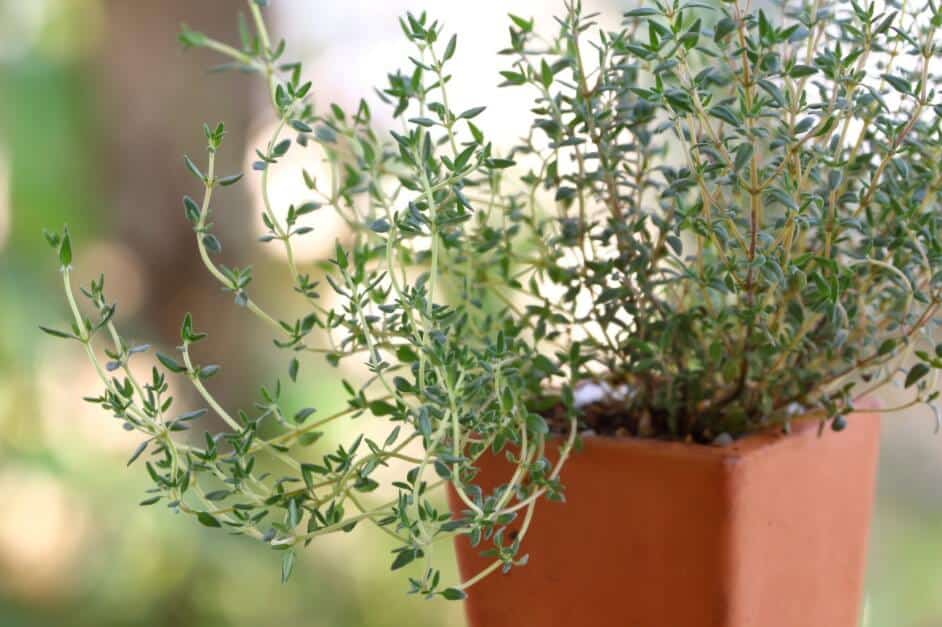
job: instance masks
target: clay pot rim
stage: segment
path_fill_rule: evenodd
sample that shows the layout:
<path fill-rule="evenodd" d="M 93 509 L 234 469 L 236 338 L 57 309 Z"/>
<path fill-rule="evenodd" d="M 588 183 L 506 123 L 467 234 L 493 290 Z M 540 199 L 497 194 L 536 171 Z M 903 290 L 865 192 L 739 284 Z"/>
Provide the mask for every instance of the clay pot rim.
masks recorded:
<path fill-rule="evenodd" d="M 771 426 L 767 429 L 748 434 L 726 446 L 720 446 L 654 438 L 641 438 L 634 436 L 615 436 L 593 433 L 581 434 L 582 449 L 628 450 L 655 455 L 688 459 L 695 458 L 730 461 L 762 453 L 772 447 L 796 445 L 816 439 L 822 415 L 820 411 L 811 411 L 805 414 L 797 415 L 792 419 L 790 432 L 786 433 L 778 426 Z M 849 415 L 850 428 L 852 428 L 855 415 L 862 417 L 870 413 L 866 410 L 877 408 L 873 401 L 861 403 L 861 410 Z"/>

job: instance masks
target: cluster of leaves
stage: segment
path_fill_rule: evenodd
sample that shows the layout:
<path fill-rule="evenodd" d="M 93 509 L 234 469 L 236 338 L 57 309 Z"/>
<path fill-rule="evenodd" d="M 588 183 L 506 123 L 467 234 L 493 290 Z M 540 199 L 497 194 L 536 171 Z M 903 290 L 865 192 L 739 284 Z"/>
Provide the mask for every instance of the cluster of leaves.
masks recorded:
<path fill-rule="evenodd" d="M 534 132 L 519 152 L 537 156 L 540 165 L 528 175 L 532 196 L 543 190 L 552 193 L 560 216 L 528 225 L 552 246 L 551 255 L 540 255 L 540 272 L 563 292 L 563 325 L 589 325 L 582 352 L 591 361 L 579 378 L 597 375 L 623 391 L 636 431 L 707 441 L 726 432 L 734 436 L 775 424 L 787 424 L 796 410 L 817 411 L 839 431 L 856 400 L 897 377 L 915 394 L 906 407 L 921 403 L 933 407 L 941 346 L 932 347 L 942 289 L 939 195 L 942 179 L 938 158 L 941 102 L 937 98 L 940 10 L 932 0 L 907 9 L 905 3 L 809 2 L 779 4 L 780 18 L 736 1 L 709 4 L 658 1 L 627 13 L 622 30 L 600 31 L 597 42 L 581 42 L 595 24 L 572 3 L 557 38 L 543 46 L 530 21 L 516 20 L 511 32 L 512 69 L 502 73 L 508 85 L 528 86 L 537 92 Z M 554 326 L 557 314 L 547 304 L 533 324 Z"/>
<path fill-rule="evenodd" d="M 52 234 L 74 323 L 71 332 L 47 331 L 83 344 L 106 389 L 94 401 L 147 438 L 131 459 L 143 458 L 155 485 L 144 504 L 161 503 L 210 525 L 257 538 L 284 553 L 283 576 L 291 574 L 296 548 L 318 536 L 370 523 L 397 541 L 391 568 L 423 563 L 410 591 L 455 600 L 488 573 L 526 562 L 519 549 L 540 498 L 562 498 L 559 473 L 577 440 L 576 385 L 604 380 L 637 433 L 701 441 L 789 422 L 795 404 L 817 411 L 839 430 L 856 397 L 903 372 L 917 404 L 935 401 L 932 382 L 942 365 L 942 350 L 924 348 L 940 302 L 940 132 L 931 65 L 942 15 L 932 3 L 918 9 L 821 2 L 783 7 L 781 20 L 731 1 L 715 5 L 657 3 L 629 12 L 618 31 L 603 30 L 572 0 L 552 37 L 538 36 L 533 21 L 513 16 L 503 85 L 535 90 L 533 126 L 508 154 L 494 147 L 476 122 L 484 107 L 452 108 L 447 87 L 458 40 L 425 14 L 405 16 L 400 26 L 415 49 L 408 68 L 391 74 L 379 97 L 402 124 L 399 132 L 378 131 L 366 100 L 350 114 L 335 105 L 317 112 L 300 64 L 283 61 L 285 44 L 271 41 L 258 0 L 250 0 L 237 48 L 185 28 L 181 42 L 226 56 L 229 66 L 263 77 L 277 124 L 252 166 L 261 183 L 265 245 L 282 245 L 294 297 L 308 307 L 303 317 L 283 321 L 252 297 L 252 270 L 218 264 L 222 244 L 213 232 L 214 194 L 242 177 L 217 175 L 214 161 L 226 129 L 206 125 L 207 158 L 184 160 L 201 187 L 202 200 L 182 200 L 202 262 L 226 291 L 273 332 L 276 346 L 289 353 L 288 378 L 294 383 L 306 359 L 361 360 L 370 373 L 361 385 L 344 382 L 349 408 L 318 420 L 313 409 L 283 410 L 280 383 L 262 391 L 253 412 L 228 413 L 204 385 L 220 368 L 193 363 L 189 347 L 207 337 L 184 319 L 178 355 L 159 355 L 149 383 L 139 384 L 127 362 L 148 348 L 129 345 L 115 329 L 101 278 L 85 290 L 98 321 L 87 318 L 74 300 L 69 233 Z M 494 560 L 482 573 L 450 588 L 442 584 L 432 548 L 461 533 Z M 337 212 L 350 232 L 326 263 L 302 272 L 293 248 L 327 207 Z M 308 195 L 289 207 L 275 207 L 268 178 L 292 150 L 325 160 L 327 177 L 300 170 Z M 366 414 L 388 422 L 392 431 L 382 443 L 363 436 L 324 453 L 316 446 L 325 423 Z M 207 408 L 174 414 L 165 372 L 188 379 Z M 510 460 L 511 476 L 494 490 L 475 484 L 482 459 L 495 454 Z M 193 442 L 179 435 L 210 411 L 231 429 Z M 432 497 L 435 488 L 448 484 L 463 508 L 453 516 Z M 104 366 L 92 344 L 100 335 L 110 344 Z"/>

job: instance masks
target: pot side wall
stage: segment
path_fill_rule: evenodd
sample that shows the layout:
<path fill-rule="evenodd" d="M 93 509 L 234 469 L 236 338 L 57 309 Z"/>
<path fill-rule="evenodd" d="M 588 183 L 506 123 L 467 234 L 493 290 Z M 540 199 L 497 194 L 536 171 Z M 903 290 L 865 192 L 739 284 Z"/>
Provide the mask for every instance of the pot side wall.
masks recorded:
<path fill-rule="evenodd" d="M 520 553 L 529 555 L 529 564 L 506 575 L 494 574 L 471 588 L 465 609 L 473 627 L 858 627 L 878 450 L 879 420 L 875 414 L 855 414 L 845 432 L 817 434 L 817 422 L 798 425 L 791 436 L 755 435 L 725 449 L 624 438 L 584 437 L 584 449 L 570 458 L 562 473 L 567 503 L 540 501 Z M 461 536 L 456 542 L 461 577 L 468 579 L 490 563 Z M 482 459 L 478 483 L 487 491 L 506 481 L 511 467 L 501 458 Z M 448 494 L 454 511 L 463 509 L 454 494 Z"/>

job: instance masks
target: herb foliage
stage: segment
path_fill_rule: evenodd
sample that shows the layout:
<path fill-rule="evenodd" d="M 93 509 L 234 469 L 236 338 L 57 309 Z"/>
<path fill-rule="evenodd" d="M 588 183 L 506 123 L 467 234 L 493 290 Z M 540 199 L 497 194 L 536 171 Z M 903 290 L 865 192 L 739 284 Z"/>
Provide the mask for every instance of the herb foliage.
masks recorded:
<path fill-rule="evenodd" d="M 254 162 L 264 201 L 265 245 L 283 246 L 292 294 L 309 306 L 305 317 L 286 321 L 253 297 L 251 268 L 228 268 L 214 261 L 222 246 L 212 227 L 216 195 L 242 177 L 217 173 L 214 162 L 225 135 L 224 125 L 206 126 L 207 154 L 185 159 L 202 197 L 182 199 L 201 260 L 232 298 L 266 325 L 288 358 L 288 379 L 295 383 L 311 358 L 364 361 L 371 375 L 361 387 L 345 382 L 349 408 L 322 418 L 311 408 L 287 412 L 279 401 L 282 383 L 262 391 L 254 412 L 228 412 L 205 385 L 220 367 L 195 363 L 189 350 L 207 337 L 188 315 L 182 323 L 178 355 L 159 355 L 149 380 L 137 381 L 127 364 L 149 348 L 131 345 L 117 332 L 101 278 L 82 290 L 97 314 L 88 319 L 76 303 L 69 232 L 46 235 L 56 250 L 74 323 L 70 331 L 43 330 L 82 344 L 105 389 L 91 400 L 146 437 L 129 462 L 141 459 L 154 484 L 143 505 L 164 504 L 209 526 L 256 538 L 284 553 L 283 577 L 291 575 L 296 549 L 321 535 L 370 524 L 396 540 L 392 570 L 420 562 L 410 591 L 455 600 L 487 573 L 525 563 L 519 548 L 540 498 L 562 498 L 559 473 L 578 438 L 577 384 L 604 381 L 615 391 L 625 423 L 636 434 L 699 442 L 789 424 L 798 405 L 840 431 L 860 398 L 895 380 L 913 393 L 906 406 L 935 405 L 942 350 L 931 338 L 942 300 L 942 155 L 937 88 L 939 9 L 934 2 L 789 2 L 773 11 L 752 10 L 744 0 L 709 3 L 656 1 L 628 12 L 619 30 L 602 29 L 571 0 L 549 35 L 539 34 L 532 20 L 512 16 L 502 85 L 533 93 L 533 124 L 511 152 L 499 153 L 477 122 L 484 108 L 449 101 L 449 61 L 459 52 L 458 39 L 425 14 L 404 16 L 401 31 L 415 47 L 407 68 L 390 74 L 379 97 L 402 125 L 397 131 L 378 131 L 366 100 L 350 113 L 336 106 L 316 112 L 300 64 L 284 61 L 285 43 L 272 41 L 258 0 L 250 0 L 237 47 L 184 28 L 181 43 L 218 52 L 232 68 L 259 74 L 266 85 L 278 126 Z M 290 152 L 317 147 L 327 157 L 330 181 L 299 171 L 311 195 L 279 218 L 269 194 L 269 174 Z M 300 268 L 292 247 L 311 232 L 304 216 L 337 210 L 353 237 L 337 245 L 326 272 Z M 494 560 L 478 577 L 447 587 L 432 559 L 434 546 L 463 533 Z M 388 422 L 391 433 L 382 443 L 363 436 L 325 452 L 316 445 L 326 423 L 367 414 Z M 474 483 L 480 458 L 495 452 L 508 457 L 514 469 L 501 488 L 486 493 Z M 189 379 L 206 407 L 178 414 L 168 393 L 167 376 Z M 198 440 L 178 436 L 211 411 L 230 429 Z M 447 482 L 466 506 L 460 517 L 443 510 L 431 494 Z M 371 497 L 383 481 L 398 495 L 385 503 Z M 259 458 L 279 465 L 277 474 L 258 471 Z M 274 438 L 259 435 L 268 422 L 281 427 Z M 108 344 L 103 364 L 92 342 Z"/>

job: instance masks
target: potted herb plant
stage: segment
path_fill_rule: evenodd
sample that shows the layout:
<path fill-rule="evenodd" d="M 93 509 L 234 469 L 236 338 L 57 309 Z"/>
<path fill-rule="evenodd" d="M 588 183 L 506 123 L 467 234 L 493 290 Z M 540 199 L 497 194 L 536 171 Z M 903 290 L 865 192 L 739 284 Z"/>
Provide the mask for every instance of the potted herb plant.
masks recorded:
<path fill-rule="evenodd" d="M 935 405 L 942 350 L 932 339 L 942 293 L 940 111 L 936 91 L 940 9 L 930 0 L 923 4 L 808 1 L 753 11 L 745 0 L 710 3 L 654 2 L 627 13 L 620 29 L 604 30 L 572 0 L 543 37 L 531 21 L 512 15 L 503 84 L 533 93 L 532 124 L 510 152 L 499 153 L 477 121 L 484 108 L 448 98 L 458 38 L 424 14 L 405 16 L 400 25 L 416 52 L 378 95 L 402 126 L 378 130 L 365 100 L 355 111 L 314 110 L 300 64 L 284 61 L 285 44 L 271 39 L 259 0 L 250 0 L 238 47 L 184 29 L 183 45 L 214 50 L 236 68 L 262 76 L 278 124 L 254 163 L 265 208 L 265 244 L 285 248 L 288 296 L 308 306 L 301 319 L 285 319 L 254 297 L 251 269 L 223 266 L 213 226 L 214 202 L 242 177 L 215 171 L 225 127 L 206 125 L 207 155 L 185 160 L 200 193 L 182 200 L 204 266 L 287 354 L 287 383 L 309 369 L 358 360 L 370 374 L 360 385 L 344 382 L 349 407 L 331 417 L 281 404 L 279 390 L 263 389 L 255 412 L 229 412 L 213 397 L 208 381 L 220 368 L 196 362 L 191 348 L 206 337 L 199 320 L 183 319 L 178 354 L 160 355 L 149 379 L 137 379 L 128 365 L 146 351 L 118 333 L 101 278 L 81 290 L 93 307 L 91 317 L 76 303 L 69 232 L 46 235 L 59 257 L 73 328 L 46 332 L 79 342 L 101 376 L 103 392 L 91 399 L 145 438 L 130 460 L 142 460 L 154 484 L 142 504 L 163 506 L 210 526 L 255 538 L 283 553 L 283 576 L 291 574 L 296 551 L 321 535 L 372 525 L 396 540 L 391 569 L 410 568 L 410 591 L 424 596 L 465 599 L 473 625 L 856 626 L 877 453 L 878 411 Z M 329 181 L 299 171 L 310 193 L 286 209 L 273 204 L 268 177 L 293 150 L 327 161 Z M 323 211 L 338 211 L 350 232 L 325 264 L 302 269 L 292 250 Z M 363 435 L 327 451 L 316 444 L 326 423 L 368 415 L 389 423 L 389 436 L 378 441 Z M 180 410 L 167 392 L 170 375 L 190 381 L 205 407 Z M 894 381 L 912 394 L 903 407 L 878 410 L 865 399 Z M 446 584 L 434 555 L 455 538 L 463 580 Z M 211 411 L 229 427 L 222 433 L 183 438 Z M 446 486 L 451 509 L 433 495 Z"/>

